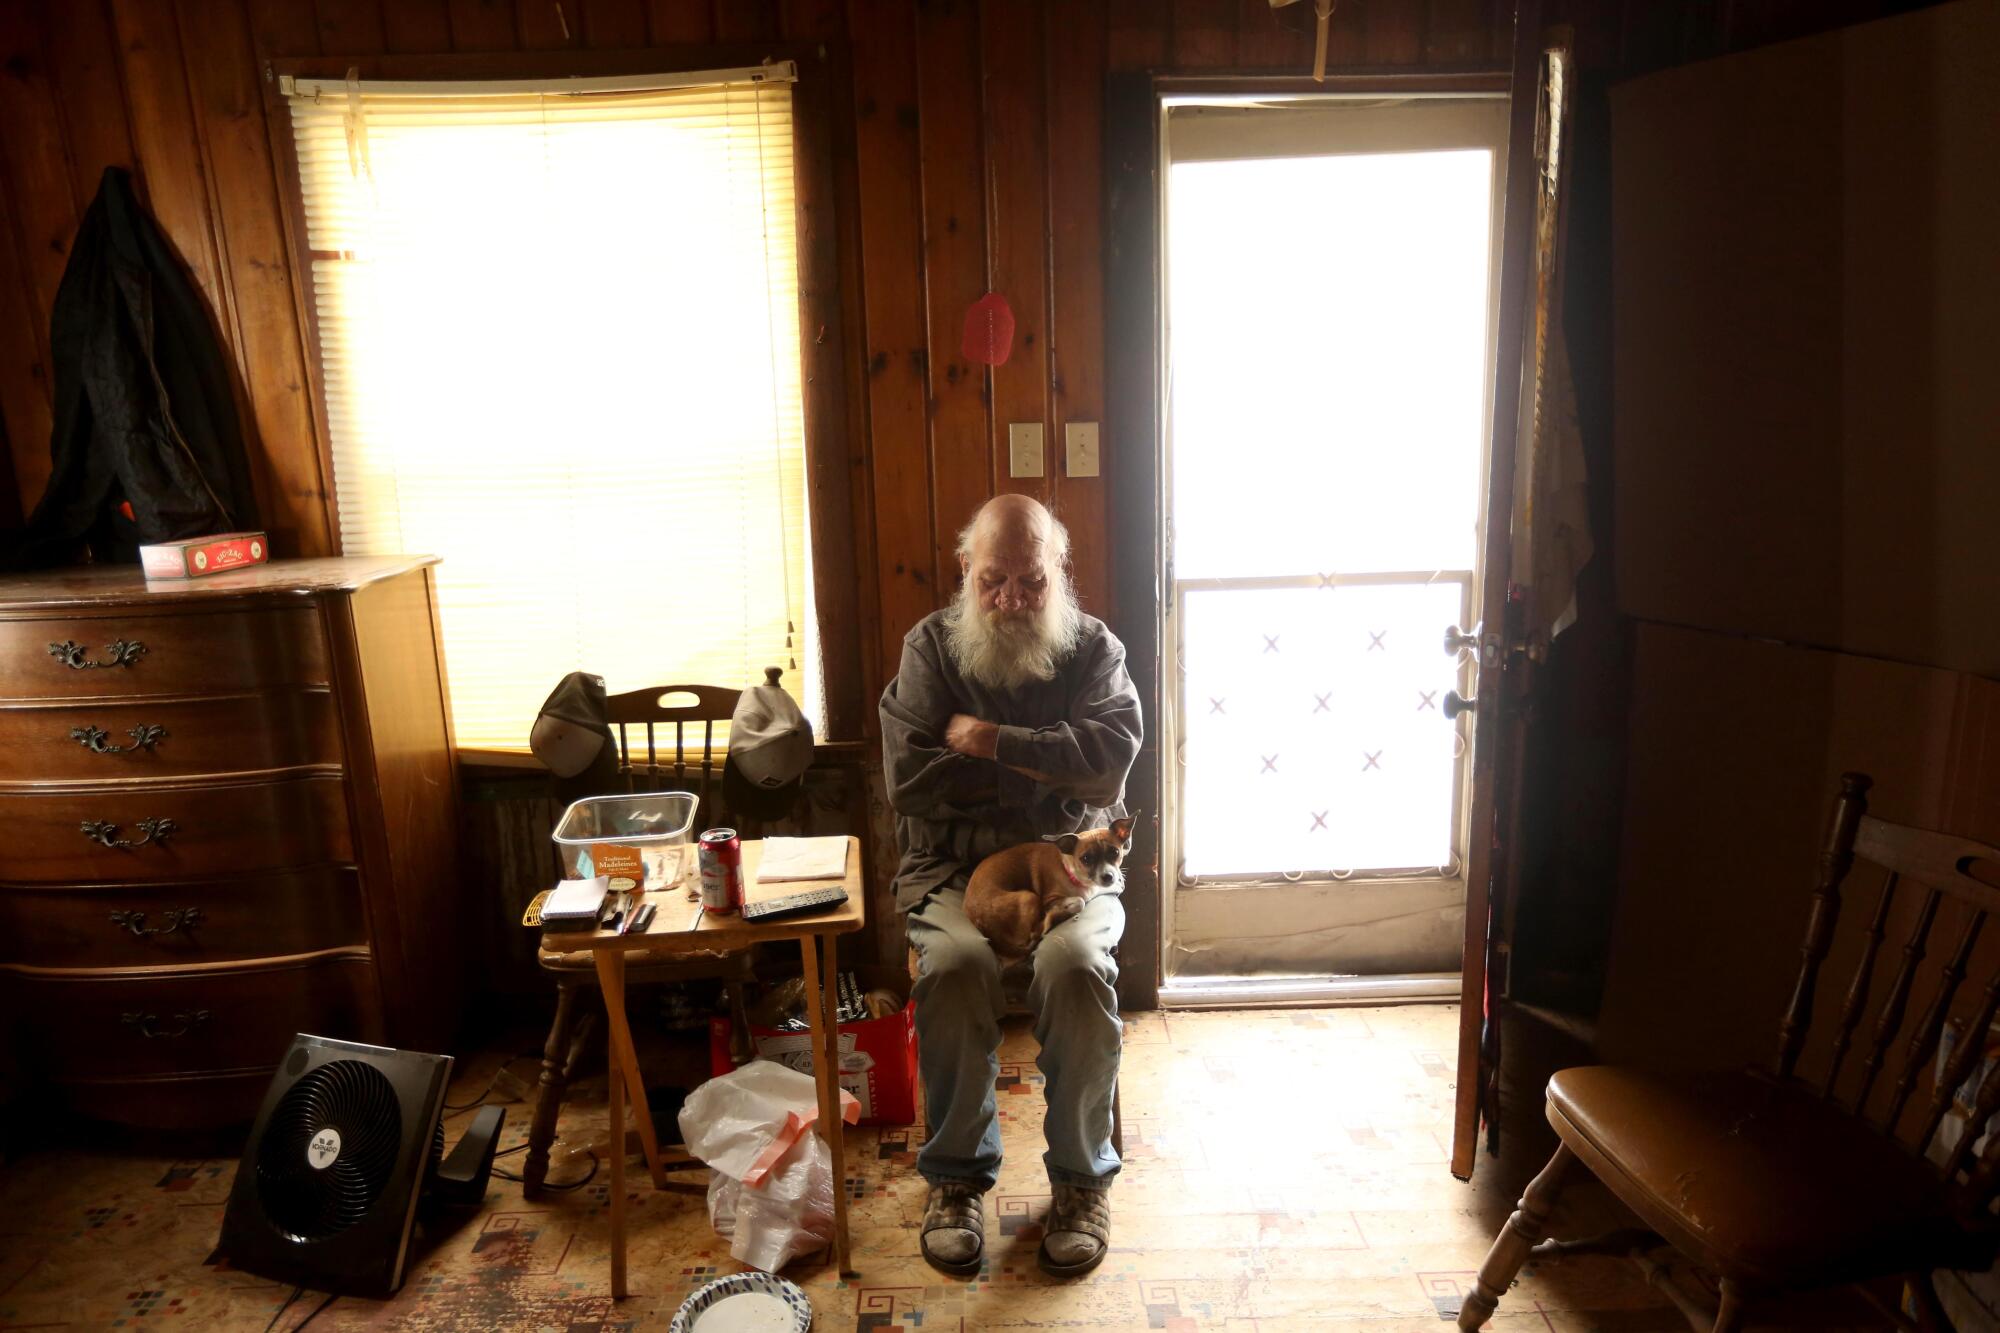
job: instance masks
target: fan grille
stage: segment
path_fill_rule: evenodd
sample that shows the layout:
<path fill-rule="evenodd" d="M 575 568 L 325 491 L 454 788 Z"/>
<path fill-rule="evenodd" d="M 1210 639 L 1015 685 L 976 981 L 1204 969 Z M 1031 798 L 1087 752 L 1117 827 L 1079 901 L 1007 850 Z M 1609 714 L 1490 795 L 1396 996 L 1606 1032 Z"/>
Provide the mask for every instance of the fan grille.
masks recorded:
<path fill-rule="evenodd" d="M 270 1118 L 256 1161 L 257 1183 L 266 1214 L 279 1231 L 298 1241 L 324 1240 L 362 1222 L 385 1187 L 396 1163 L 402 1138 L 402 1117 L 398 1097 L 388 1078 L 370 1063 L 342 1058 L 309 1071 L 286 1093 Z M 325 1128 L 339 1134 L 338 1156 L 321 1170 L 310 1164 L 307 1145 Z"/>

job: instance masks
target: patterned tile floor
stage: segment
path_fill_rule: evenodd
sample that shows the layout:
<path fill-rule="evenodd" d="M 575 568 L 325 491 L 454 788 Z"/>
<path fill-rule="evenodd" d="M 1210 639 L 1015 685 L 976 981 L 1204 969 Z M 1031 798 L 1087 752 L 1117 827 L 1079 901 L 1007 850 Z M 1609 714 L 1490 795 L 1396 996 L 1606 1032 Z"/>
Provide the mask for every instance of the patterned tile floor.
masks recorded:
<path fill-rule="evenodd" d="M 849 1131 L 855 1277 L 840 1280 L 825 1263 L 802 1259 L 787 1272 L 810 1292 L 822 1328 L 904 1333 L 1003 1328 L 1437 1330 L 1447 1322 L 1520 1186 L 1520 1172 L 1486 1168 L 1468 1185 L 1446 1172 L 1456 1012 L 1447 1006 L 1397 1008 L 1129 1015 L 1123 1083 L 1128 1163 L 1113 1196 L 1113 1249 L 1097 1274 L 1065 1285 L 1044 1278 L 1033 1263 L 1049 1192 L 1039 1164 L 1041 1103 L 1032 1037 L 1014 1024 L 1003 1047 L 1001 1107 L 1008 1162 L 988 1206 L 988 1266 L 973 1280 L 952 1280 L 926 1267 L 916 1252 L 925 1191 L 911 1164 L 921 1128 Z M 0 1167 L 0 1329 L 292 1329 L 320 1303 L 310 1292 L 272 1322 L 290 1291 L 211 1258 L 235 1162 L 52 1148 Z M 605 1177 L 546 1203 L 524 1204 L 517 1184 L 497 1181 L 480 1214 L 430 1243 L 393 1301 L 340 1300 L 314 1318 L 313 1327 L 431 1330 L 663 1328 L 691 1289 L 737 1267 L 709 1227 L 699 1192 L 655 1192 L 635 1170 L 630 1198 L 632 1297 L 616 1304 L 607 1297 Z M 1578 1259 L 1528 1272 L 1503 1304 L 1494 1330 L 1654 1330 L 1686 1327 L 1622 1260 Z M 603 1133 L 603 1077 L 581 1080 L 562 1119 L 565 1139 L 584 1144 Z M 502 1051 L 462 1062 L 453 1101 L 476 1094 L 504 1059 Z M 511 1106 L 505 1147 L 525 1138 L 529 1107 Z M 1607 1207 L 1584 1189 L 1564 1202 L 1575 1218 Z"/>

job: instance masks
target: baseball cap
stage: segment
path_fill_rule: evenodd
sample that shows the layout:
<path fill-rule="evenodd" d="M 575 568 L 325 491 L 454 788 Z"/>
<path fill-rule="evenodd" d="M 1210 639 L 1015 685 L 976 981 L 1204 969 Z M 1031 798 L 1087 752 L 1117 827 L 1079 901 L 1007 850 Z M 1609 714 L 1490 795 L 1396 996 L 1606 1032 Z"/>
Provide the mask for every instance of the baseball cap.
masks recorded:
<path fill-rule="evenodd" d="M 731 810 L 760 818 L 774 818 L 786 813 L 796 796 L 803 776 L 812 762 L 813 734 L 811 726 L 793 697 L 780 686 L 781 668 L 766 668 L 766 683 L 743 690 L 732 716 L 724 775 L 724 796 Z"/>
<path fill-rule="evenodd" d="M 563 678 L 544 702 L 530 732 L 530 748 L 536 757 L 558 777 L 567 779 L 578 776 L 613 752 L 613 742 L 606 716 L 606 691 L 603 677 L 575 671 Z"/>

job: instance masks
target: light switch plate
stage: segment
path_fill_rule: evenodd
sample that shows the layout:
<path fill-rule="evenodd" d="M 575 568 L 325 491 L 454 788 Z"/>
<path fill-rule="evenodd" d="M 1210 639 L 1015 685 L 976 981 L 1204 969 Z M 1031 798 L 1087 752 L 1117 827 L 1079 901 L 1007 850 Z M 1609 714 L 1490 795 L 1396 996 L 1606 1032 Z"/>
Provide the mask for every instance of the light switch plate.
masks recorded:
<path fill-rule="evenodd" d="M 1071 478 L 1100 476 L 1099 446 L 1099 422 L 1068 422 L 1065 427 L 1066 472 Z"/>
<path fill-rule="evenodd" d="M 1009 456 L 1009 476 L 1015 478 L 1039 478 L 1044 476 L 1044 425 L 1039 422 L 1026 423 L 1016 422 L 1008 426 Z"/>

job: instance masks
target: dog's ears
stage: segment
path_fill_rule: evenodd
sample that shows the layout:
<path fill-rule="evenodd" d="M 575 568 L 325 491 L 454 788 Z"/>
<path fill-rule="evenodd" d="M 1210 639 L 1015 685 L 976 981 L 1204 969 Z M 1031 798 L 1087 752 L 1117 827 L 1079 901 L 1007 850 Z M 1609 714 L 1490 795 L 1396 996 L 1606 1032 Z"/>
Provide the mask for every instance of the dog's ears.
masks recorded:
<path fill-rule="evenodd" d="M 1120 843 L 1128 847 L 1131 842 L 1137 814 L 1136 808 L 1125 817 L 1113 821 L 1109 827 Z"/>
<path fill-rule="evenodd" d="M 1066 855 L 1073 855 L 1076 851 L 1079 844 L 1079 837 L 1073 833 L 1065 833 L 1049 839 L 1054 842 L 1060 851 Z"/>

